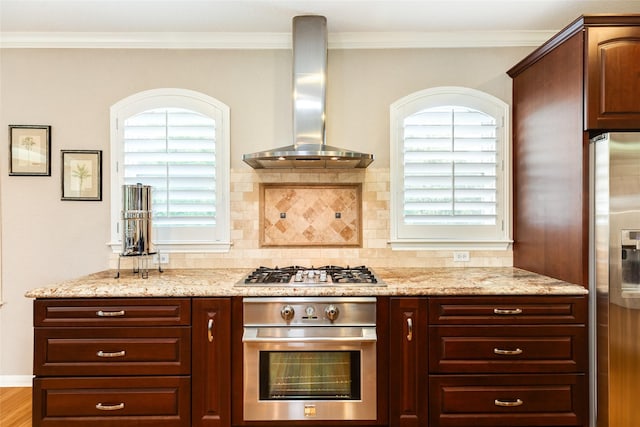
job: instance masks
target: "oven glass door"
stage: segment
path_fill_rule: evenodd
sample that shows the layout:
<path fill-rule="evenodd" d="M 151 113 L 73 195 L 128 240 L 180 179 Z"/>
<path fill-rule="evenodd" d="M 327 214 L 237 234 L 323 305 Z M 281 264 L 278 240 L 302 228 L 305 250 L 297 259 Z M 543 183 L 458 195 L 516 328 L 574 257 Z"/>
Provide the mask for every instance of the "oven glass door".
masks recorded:
<path fill-rule="evenodd" d="M 260 390 L 259 394 L 261 400 L 294 400 L 305 399 L 328 400 L 359 400 L 361 396 L 361 370 L 360 365 L 361 351 L 260 351 Z"/>

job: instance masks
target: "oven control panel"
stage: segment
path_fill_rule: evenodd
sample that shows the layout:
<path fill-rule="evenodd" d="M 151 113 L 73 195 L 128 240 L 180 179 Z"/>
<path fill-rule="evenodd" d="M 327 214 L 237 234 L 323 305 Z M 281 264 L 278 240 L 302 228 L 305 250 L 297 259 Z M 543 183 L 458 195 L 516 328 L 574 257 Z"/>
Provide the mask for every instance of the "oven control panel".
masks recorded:
<path fill-rule="evenodd" d="M 273 297 L 265 298 L 243 298 L 243 322 L 245 326 L 287 326 L 303 325 L 307 326 L 346 325 L 376 325 L 376 297 Z"/>
<path fill-rule="evenodd" d="M 335 322 L 338 318 L 340 311 L 337 306 L 333 304 L 330 304 L 324 307 L 324 317 L 332 322 Z M 294 319 L 295 315 L 295 308 L 289 304 L 285 304 L 280 311 L 282 319 L 288 322 Z M 307 305 L 304 309 L 304 314 L 301 319 L 308 320 L 317 320 L 318 318 L 317 314 L 318 310 L 316 309 L 314 305 Z"/>

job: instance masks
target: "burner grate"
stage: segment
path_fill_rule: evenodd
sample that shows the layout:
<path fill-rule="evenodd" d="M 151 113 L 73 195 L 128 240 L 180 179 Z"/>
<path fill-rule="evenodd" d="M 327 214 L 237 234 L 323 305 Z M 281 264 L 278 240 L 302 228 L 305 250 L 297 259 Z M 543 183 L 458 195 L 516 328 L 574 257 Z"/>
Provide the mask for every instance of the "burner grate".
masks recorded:
<path fill-rule="evenodd" d="M 329 265 L 318 267 L 313 267 L 289 266 L 281 268 L 278 267 L 272 268 L 262 266 L 257 268 L 246 277 L 241 283 L 247 285 L 288 284 L 331 286 L 350 284 L 359 284 L 382 285 L 377 278 L 371 269 L 365 266 L 345 267 Z"/>

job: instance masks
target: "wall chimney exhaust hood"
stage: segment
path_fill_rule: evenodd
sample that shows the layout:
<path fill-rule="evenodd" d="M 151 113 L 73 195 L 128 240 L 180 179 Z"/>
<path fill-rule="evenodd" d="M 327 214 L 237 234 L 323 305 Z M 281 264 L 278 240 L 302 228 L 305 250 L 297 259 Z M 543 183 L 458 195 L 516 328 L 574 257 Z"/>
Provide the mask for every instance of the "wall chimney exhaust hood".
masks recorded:
<path fill-rule="evenodd" d="M 294 144 L 269 150 L 243 155 L 243 161 L 255 169 L 270 168 L 324 168 L 329 169 L 366 168 L 373 160 L 373 155 L 325 145 L 325 120 L 327 53 L 327 22 L 325 16 L 295 16 L 293 20 L 293 124 Z"/>

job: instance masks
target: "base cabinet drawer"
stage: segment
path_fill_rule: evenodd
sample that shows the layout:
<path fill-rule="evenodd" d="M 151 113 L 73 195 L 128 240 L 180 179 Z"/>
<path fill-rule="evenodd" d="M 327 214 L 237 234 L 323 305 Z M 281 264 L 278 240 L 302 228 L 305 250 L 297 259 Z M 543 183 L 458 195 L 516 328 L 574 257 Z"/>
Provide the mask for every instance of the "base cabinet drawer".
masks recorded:
<path fill-rule="evenodd" d="M 86 326 L 90 327 L 117 326 L 190 326 L 190 311 L 191 303 L 188 298 L 93 298 L 89 299 L 66 299 L 34 300 L 34 326 L 71 327 Z"/>
<path fill-rule="evenodd" d="M 471 375 L 467 376 L 449 375 L 432 375 L 429 382 L 430 396 L 430 427 L 494 427 L 499 426 L 522 427 L 545 426 L 585 426 L 587 421 L 581 415 L 586 413 L 585 402 L 587 402 L 587 380 L 584 374 L 562 374 L 558 375 Z"/>
<path fill-rule="evenodd" d="M 430 371 L 434 373 L 554 373 L 566 373 L 585 372 L 588 364 L 587 339 L 587 329 L 585 325 L 552 325 L 472 326 L 431 326 L 429 333 L 430 344 L 429 349 Z"/>
<path fill-rule="evenodd" d="M 587 300 L 584 296 L 513 296 L 505 297 L 493 296 L 479 297 L 443 297 L 431 298 L 429 302 L 429 325 L 440 324 L 466 324 L 470 325 L 481 324 L 489 325 L 538 324 L 586 324 L 588 315 Z"/>
<path fill-rule="evenodd" d="M 137 377 L 63 378 L 35 378 L 33 385 L 33 405 L 38 409 L 33 411 L 33 427 L 113 427 L 117 426 L 156 427 L 190 427 L 190 378 L 185 377 Z"/>
<path fill-rule="evenodd" d="M 191 327 L 137 328 L 106 328 L 35 328 L 35 346 L 37 350 L 34 355 L 34 373 L 39 376 L 58 376 L 67 375 L 71 376 L 90 375 L 96 376 L 113 375 L 189 375 L 190 369 Z"/>

